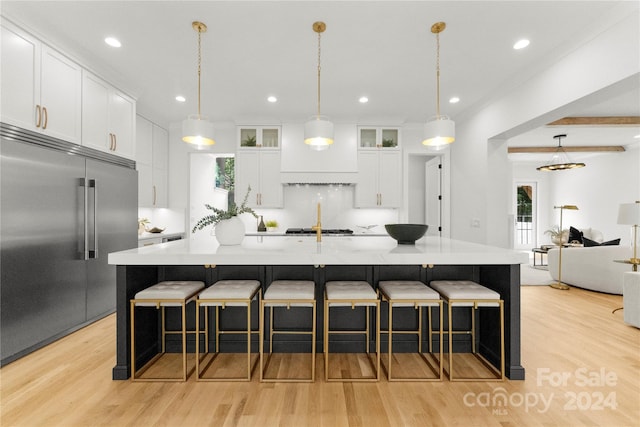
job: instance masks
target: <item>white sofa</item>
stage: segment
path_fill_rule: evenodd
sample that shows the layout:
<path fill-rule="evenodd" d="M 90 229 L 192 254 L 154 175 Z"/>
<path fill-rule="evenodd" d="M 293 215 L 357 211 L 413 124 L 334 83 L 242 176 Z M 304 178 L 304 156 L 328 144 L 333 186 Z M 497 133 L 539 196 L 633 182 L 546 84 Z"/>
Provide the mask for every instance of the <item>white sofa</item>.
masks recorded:
<path fill-rule="evenodd" d="M 591 290 L 613 294 L 623 295 L 623 273 L 632 271 L 632 265 L 614 262 L 614 260 L 622 260 L 632 258 L 632 248 L 626 245 L 622 246 L 615 246 L 572 247 L 562 248 L 562 282 L 574 286 Z M 558 269 L 559 251 L 556 247 L 548 251 L 548 269 L 553 280 L 558 280 Z"/>

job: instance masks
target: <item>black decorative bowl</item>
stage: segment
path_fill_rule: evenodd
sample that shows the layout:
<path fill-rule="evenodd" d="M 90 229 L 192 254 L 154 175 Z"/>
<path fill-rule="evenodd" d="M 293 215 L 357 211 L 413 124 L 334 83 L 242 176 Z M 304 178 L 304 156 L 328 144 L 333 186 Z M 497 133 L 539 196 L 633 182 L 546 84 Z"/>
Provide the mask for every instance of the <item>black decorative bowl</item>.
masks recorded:
<path fill-rule="evenodd" d="M 415 244 L 415 241 L 421 238 L 426 232 L 428 228 L 428 225 L 422 224 L 386 224 L 385 228 L 388 234 L 398 242 L 398 244 Z"/>

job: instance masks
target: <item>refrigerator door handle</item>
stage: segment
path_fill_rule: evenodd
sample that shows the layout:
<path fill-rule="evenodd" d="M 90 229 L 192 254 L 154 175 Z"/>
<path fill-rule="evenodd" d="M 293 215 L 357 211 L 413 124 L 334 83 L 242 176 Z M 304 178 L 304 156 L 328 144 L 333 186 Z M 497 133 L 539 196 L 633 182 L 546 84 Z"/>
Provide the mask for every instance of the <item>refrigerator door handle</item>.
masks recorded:
<path fill-rule="evenodd" d="M 93 244 L 93 249 L 88 250 L 88 258 L 98 258 L 98 241 L 97 218 L 98 198 L 98 194 L 97 187 L 95 179 L 90 179 L 88 187 L 93 190 Z"/>
<path fill-rule="evenodd" d="M 78 178 L 78 184 L 82 189 L 81 198 L 82 196 L 82 213 L 80 216 L 83 221 L 78 241 L 78 251 L 81 259 L 85 260 L 89 260 L 88 244 L 89 246 L 88 237 L 88 195 L 86 178 Z"/>

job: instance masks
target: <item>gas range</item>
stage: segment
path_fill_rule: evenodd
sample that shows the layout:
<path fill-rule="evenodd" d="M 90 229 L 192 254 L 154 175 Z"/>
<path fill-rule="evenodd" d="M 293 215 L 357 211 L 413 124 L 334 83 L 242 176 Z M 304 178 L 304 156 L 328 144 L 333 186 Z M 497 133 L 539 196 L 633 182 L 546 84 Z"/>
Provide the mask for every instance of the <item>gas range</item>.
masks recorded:
<path fill-rule="evenodd" d="M 289 228 L 286 230 L 286 234 L 294 234 L 299 235 L 316 234 L 316 231 L 311 228 Z M 322 229 L 322 234 L 337 235 L 348 235 L 353 234 L 353 230 L 347 229 Z"/>

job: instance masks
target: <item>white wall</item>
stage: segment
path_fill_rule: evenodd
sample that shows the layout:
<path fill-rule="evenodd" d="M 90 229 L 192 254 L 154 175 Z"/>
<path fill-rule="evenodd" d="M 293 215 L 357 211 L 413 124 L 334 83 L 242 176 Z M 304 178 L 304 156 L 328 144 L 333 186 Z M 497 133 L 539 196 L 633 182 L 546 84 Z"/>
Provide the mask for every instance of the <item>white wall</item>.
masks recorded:
<path fill-rule="evenodd" d="M 570 225 L 579 228 L 594 228 L 602 231 L 605 240 L 621 238 L 621 244 L 630 244 L 630 227 L 617 224 L 618 209 L 620 204 L 633 202 L 640 199 L 640 148 L 637 144 L 626 152 L 598 154 L 585 159 L 586 167 L 572 170 L 551 172 L 541 172 L 534 169 L 541 164 L 513 162 L 513 173 L 514 181 L 529 181 L 538 183 L 538 216 L 539 224 L 537 236 L 539 245 L 549 243 L 549 237 L 544 235 L 544 231 L 559 223 L 559 211 L 552 206 L 571 204 L 578 206 L 579 211 L 563 211 L 563 228 L 568 229 Z"/>
<path fill-rule="evenodd" d="M 451 148 L 452 224 L 452 237 L 472 241 L 507 247 L 511 246 L 508 224 L 511 210 L 512 179 L 494 171 L 504 170 L 505 154 L 500 156 L 490 144 L 492 139 L 502 140 L 526 130 L 537 127 L 571 113 L 572 106 L 584 102 L 585 97 L 609 88 L 617 83 L 635 80 L 640 73 L 640 50 L 637 45 L 640 35 L 637 17 L 635 13 L 620 20 L 585 43 L 507 94 L 489 103 L 482 109 L 457 120 L 457 138 Z M 480 228 L 472 228 L 470 218 L 480 218 Z"/>

